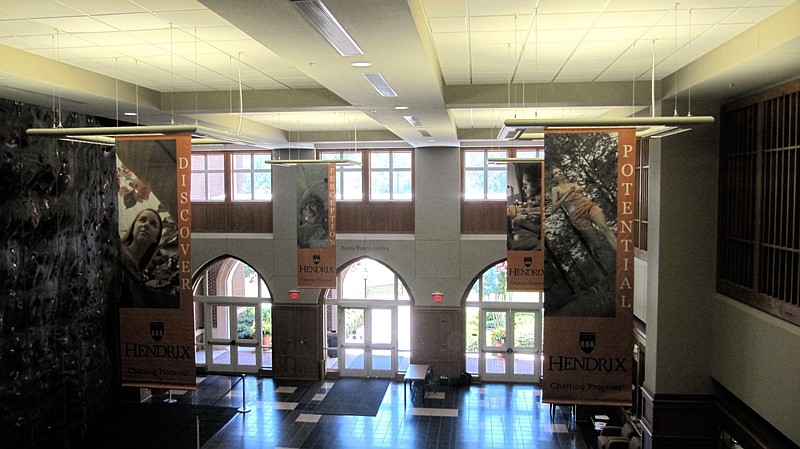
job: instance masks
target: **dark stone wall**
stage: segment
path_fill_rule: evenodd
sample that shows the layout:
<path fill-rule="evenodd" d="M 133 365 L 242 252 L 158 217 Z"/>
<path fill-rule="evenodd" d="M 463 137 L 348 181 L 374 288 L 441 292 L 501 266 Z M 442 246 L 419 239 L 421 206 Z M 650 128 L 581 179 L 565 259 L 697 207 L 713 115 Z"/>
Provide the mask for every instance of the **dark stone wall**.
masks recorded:
<path fill-rule="evenodd" d="M 14 448 L 68 447 L 83 436 L 89 419 L 109 406 L 114 393 L 116 371 L 106 341 L 116 342 L 116 315 L 113 298 L 114 260 L 117 236 L 115 155 L 108 147 L 25 137 L 25 130 L 31 127 L 50 127 L 53 121 L 50 109 L 0 99 L 0 446 Z M 94 118 L 67 113 L 60 120 L 64 127 L 90 126 Z"/>

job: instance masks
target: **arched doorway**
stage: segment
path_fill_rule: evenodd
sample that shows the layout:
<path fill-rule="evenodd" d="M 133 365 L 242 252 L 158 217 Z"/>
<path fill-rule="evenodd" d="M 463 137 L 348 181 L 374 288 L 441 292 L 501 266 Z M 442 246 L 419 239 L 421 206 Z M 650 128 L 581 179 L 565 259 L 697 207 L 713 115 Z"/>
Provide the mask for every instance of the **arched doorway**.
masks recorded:
<path fill-rule="evenodd" d="M 340 376 L 359 377 L 394 377 L 397 372 L 407 369 L 410 359 L 410 299 L 408 290 L 398 275 L 381 262 L 368 258 L 363 258 L 341 267 L 337 279 L 337 289 L 326 290 L 324 297 L 324 324 L 326 331 L 325 367 L 327 372 L 338 371 Z"/>
<path fill-rule="evenodd" d="M 272 304 L 270 292 L 263 278 L 250 266 L 241 260 L 231 257 L 224 257 L 211 263 L 197 274 L 194 283 L 195 323 L 195 352 L 196 364 L 210 372 L 237 373 L 255 373 L 272 368 L 271 317 Z"/>
<path fill-rule="evenodd" d="M 467 371 L 483 380 L 514 382 L 538 382 L 541 375 L 542 326 L 543 294 L 536 292 L 507 292 L 506 287 L 506 260 L 486 269 L 473 283 L 465 302 L 466 318 L 465 328 L 466 336 L 466 346 L 465 351 Z"/>

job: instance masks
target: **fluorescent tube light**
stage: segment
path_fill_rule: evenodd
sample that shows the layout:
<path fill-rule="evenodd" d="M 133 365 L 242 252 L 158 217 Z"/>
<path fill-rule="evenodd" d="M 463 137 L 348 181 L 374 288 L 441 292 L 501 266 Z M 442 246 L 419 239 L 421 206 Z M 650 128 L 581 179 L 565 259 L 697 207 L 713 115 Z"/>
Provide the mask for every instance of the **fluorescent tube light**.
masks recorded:
<path fill-rule="evenodd" d="M 318 0 L 292 0 L 291 2 L 310 24 L 343 56 L 351 56 L 363 54 L 363 51 L 322 2 Z"/>

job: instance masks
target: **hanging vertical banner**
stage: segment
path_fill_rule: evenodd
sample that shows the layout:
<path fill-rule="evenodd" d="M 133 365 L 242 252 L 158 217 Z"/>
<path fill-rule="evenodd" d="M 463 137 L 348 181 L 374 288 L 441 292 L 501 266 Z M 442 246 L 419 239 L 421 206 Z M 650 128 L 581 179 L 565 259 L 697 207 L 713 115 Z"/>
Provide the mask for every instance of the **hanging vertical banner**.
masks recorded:
<path fill-rule="evenodd" d="M 297 235 L 298 261 L 297 284 L 299 288 L 336 288 L 336 163 L 297 165 L 297 196 L 298 208 Z"/>
<path fill-rule="evenodd" d="M 632 231 L 634 195 L 635 134 L 633 129 L 614 130 L 568 130 L 545 133 L 546 190 L 548 195 L 545 222 L 546 235 L 544 328 L 543 401 L 553 403 L 631 405 L 633 257 Z"/>
<path fill-rule="evenodd" d="M 119 242 L 120 280 L 119 284 L 120 356 L 122 384 L 128 386 L 193 389 L 196 385 L 194 348 L 193 301 L 191 283 L 191 226 L 190 179 L 191 137 L 186 134 L 158 138 L 116 137 L 116 147 L 119 187 Z"/>
<path fill-rule="evenodd" d="M 543 221 L 544 211 L 542 198 L 543 176 L 543 161 L 521 161 L 507 164 L 508 199 L 507 204 L 507 291 L 542 291 L 544 280 L 544 244 Z"/>

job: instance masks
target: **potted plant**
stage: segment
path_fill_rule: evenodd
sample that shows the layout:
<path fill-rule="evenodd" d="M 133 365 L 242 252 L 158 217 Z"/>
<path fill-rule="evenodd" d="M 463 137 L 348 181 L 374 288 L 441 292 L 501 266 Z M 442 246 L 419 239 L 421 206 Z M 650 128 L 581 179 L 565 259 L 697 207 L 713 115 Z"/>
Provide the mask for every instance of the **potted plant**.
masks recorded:
<path fill-rule="evenodd" d="M 272 343 L 271 330 L 271 308 L 265 306 L 262 310 L 262 347 L 266 349 L 271 347 Z"/>

